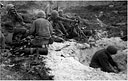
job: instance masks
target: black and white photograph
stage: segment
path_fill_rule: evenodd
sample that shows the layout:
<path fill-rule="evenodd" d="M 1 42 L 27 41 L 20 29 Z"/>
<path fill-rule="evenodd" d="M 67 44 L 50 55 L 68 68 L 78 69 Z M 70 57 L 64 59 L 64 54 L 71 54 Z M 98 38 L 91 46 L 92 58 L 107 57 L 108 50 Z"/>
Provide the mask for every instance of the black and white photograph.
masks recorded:
<path fill-rule="evenodd" d="M 127 57 L 128 53 L 127 40 L 128 35 L 127 32 L 127 0 L 0 0 L 0 7 L 1 5 L 0 12 L 0 80 L 60 80 L 73 80 L 71 81 L 78 80 L 82 81 L 89 80 L 120 80 L 127 81 Z"/>

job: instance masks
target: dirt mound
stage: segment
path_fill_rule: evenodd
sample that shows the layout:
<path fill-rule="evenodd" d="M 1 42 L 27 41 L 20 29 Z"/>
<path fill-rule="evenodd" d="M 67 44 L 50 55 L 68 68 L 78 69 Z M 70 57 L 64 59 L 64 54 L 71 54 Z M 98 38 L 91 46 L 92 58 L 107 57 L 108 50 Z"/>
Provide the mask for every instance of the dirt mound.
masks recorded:
<path fill-rule="evenodd" d="M 126 57 L 127 59 L 126 49 L 122 51 L 115 56 L 113 57 L 116 61 L 121 69 L 123 71 L 117 74 L 113 73 L 110 73 L 104 72 L 99 69 L 94 69 L 90 67 L 89 66 L 90 61 L 94 53 L 98 50 L 103 48 L 103 47 L 99 45 L 98 47 L 94 47 L 90 48 L 91 47 L 87 44 L 82 44 L 74 42 L 69 42 L 67 41 L 63 43 L 53 43 L 49 48 L 50 51 L 48 57 L 47 62 L 47 66 L 51 68 L 52 69 L 51 74 L 56 76 L 53 78 L 56 80 L 126 80 L 127 78 L 127 72 L 126 74 L 127 67 L 126 62 L 127 64 Z M 120 47 L 121 49 L 121 46 Z"/>
<path fill-rule="evenodd" d="M 114 61 L 118 64 L 119 68 L 123 71 L 121 72 L 127 73 L 127 51 L 125 50 L 128 50 L 128 49 L 126 49 L 122 51 L 119 51 L 117 55 L 113 56 Z"/>
<path fill-rule="evenodd" d="M 108 46 L 109 45 L 113 45 L 119 49 L 119 50 L 123 50 L 127 48 L 127 42 L 124 41 L 118 37 L 112 37 L 110 38 L 103 38 L 97 41 L 96 42 L 96 46 L 98 46 L 99 48 L 99 46 L 104 48 Z"/>

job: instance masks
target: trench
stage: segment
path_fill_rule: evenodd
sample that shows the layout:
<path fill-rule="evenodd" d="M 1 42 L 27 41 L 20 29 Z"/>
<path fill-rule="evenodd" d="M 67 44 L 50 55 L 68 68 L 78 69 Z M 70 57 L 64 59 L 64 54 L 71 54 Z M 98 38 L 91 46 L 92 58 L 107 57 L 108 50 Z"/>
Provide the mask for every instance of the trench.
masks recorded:
<path fill-rule="evenodd" d="M 126 80 L 127 78 L 127 46 L 126 42 L 125 42 L 121 40 L 117 37 L 117 38 L 110 38 L 106 39 L 105 43 L 99 44 L 94 47 L 94 46 L 90 48 L 88 44 L 84 43 L 80 44 L 82 43 L 71 42 L 67 41 L 63 43 L 53 43 L 49 48 L 50 52 L 47 61 L 47 66 L 51 68 L 52 69 L 51 74 L 54 75 L 54 79 L 57 80 Z M 106 47 L 112 44 L 114 44 L 118 49 L 119 50 L 117 54 L 111 57 L 114 59 L 114 60 L 118 65 L 121 70 L 121 72 L 117 73 L 110 73 L 104 72 L 99 69 L 94 69 L 90 67 L 89 68 L 89 64 L 93 55 L 96 51 Z M 117 40 L 118 39 L 118 41 L 116 41 L 112 42 L 113 39 Z M 103 39 L 102 42 L 104 41 Z M 120 45 L 119 44 L 120 41 Z"/>
<path fill-rule="evenodd" d="M 93 47 L 88 49 L 82 50 L 80 50 L 80 52 L 77 57 L 79 58 L 79 62 L 85 65 L 89 66 L 91 59 L 95 52 L 101 49 L 105 48 L 109 45 L 113 45 L 118 48 L 118 51 L 116 55 L 112 55 L 113 60 L 116 62 L 121 70 L 121 72 L 123 72 L 127 74 L 127 46 L 126 42 L 125 42 L 121 40 L 117 37 L 118 38 L 111 38 L 105 39 L 100 41 L 101 44 L 97 44 L 100 46 L 98 47 Z M 115 41 L 114 42 L 111 40 L 115 39 Z"/>

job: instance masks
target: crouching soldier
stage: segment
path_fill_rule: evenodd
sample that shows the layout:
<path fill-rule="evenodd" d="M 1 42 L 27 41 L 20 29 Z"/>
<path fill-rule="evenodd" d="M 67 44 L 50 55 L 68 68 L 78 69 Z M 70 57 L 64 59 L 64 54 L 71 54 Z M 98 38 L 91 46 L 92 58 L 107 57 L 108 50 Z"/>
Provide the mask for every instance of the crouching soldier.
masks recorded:
<path fill-rule="evenodd" d="M 115 63 L 110 55 L 113 55 L 117 53 L 117 49 L 113 46 L 109 46 L 105 49 L 103 49 L 96 52 L 92 58 L 90 65 L 90 67 L 97 68 L 99 68 L 103 71 L 108 72 L 112 72 L 117 73 L 121 70 L 118 68 L 118 64 L 117 66 L 116 61 Z"/>
<path fill-rule="evenodd" d="M 75 20 L 68 19 L 66 18 L 60 17 L 57 11 L 55 10 L 53 10 L 51 14 L 51 17 L 47 20 L 52 21 L 53 28 L 54 28 L 56 32 L 58 32 L 59 35 L 57 36 L 61 36 L 65 34 L 67 37 L 68 35 L 68 34 L 64 26 L 61 21 L 68 22 L 75 22 Z"/>
<path fill-rule="evenodd" d="M 51 44 L 51 40 L 50 42 L 51 36 L 53 31 L 51 23 L 47 20 L 46 19 L 45 20 L 46 16 L 44 11 L 39 11 L 37 15 L 37 19 L 34 21 L 33 20 L 33 25 L 30 30 L 29 33 L 29 34 L 34 36 L 34 39 L 32 41 L 32 45 L 35 47 L 43 48 L 41 49 L 46 51 L 45 54 L 46 56 L 48 52 L 48 47 L 47 49 L 48 44 Z"/>

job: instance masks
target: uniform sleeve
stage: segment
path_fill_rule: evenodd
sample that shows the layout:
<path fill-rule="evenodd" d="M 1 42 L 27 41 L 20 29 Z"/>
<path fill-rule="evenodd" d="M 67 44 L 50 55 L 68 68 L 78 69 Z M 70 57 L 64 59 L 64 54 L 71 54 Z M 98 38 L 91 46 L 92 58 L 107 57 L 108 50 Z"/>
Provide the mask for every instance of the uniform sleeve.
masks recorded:
<path fill-rule="evenodd" d="M 118 66 L 116 62 L 114 62 L 114 61 L 110 55 L 109 59 L 109 63 L 113 66 L 119 67 Z"/>
<path fill-rule="evenodd" d="M 114 72 L 114 70 L 110 67 L 109 62 L 107 56 L 103 55 L 105 56 L 99 56 L 99 58 L 98 58 L 101 65 L 103 71 L 110 72 Z"/>
<path fill-rule="evenodd" d="M 19 23 L 24 21 L 23 20 L 23 19 L 21 15 L 19 14 L 17 14 L 17 19 Z"/>
<path fill-rule="evenodd" d="M 58 21 L 59 20 L 66 22 L 74 22 L 74 20 L 69 19 L 61 17 L 58 17 Z"/>
<path fill-rule="evenodd" d="M 13 15 L 14 13 L 15 18 L 15 22 L 19 22 L 22 26 L 28 27 L 23 21 L 23 19 L 20 13 L 19 15 L 15 9 L 12 9 L 11 11 Z"/>
<path fill-rule="evenodd" d="M 35 28 L 36 24 L 34 20 L 32 27 L 30 29 L 29 34 L 31 35 L 35 32 Z"/>
<path fill-rule="evenodd" d="M 17 13 L 18 12 L 14 9 L 12 9 L 11 12 L 15 17 L 16 21 L 20 23 L 23 22 L 23 19 L 21 15 Z"/>

